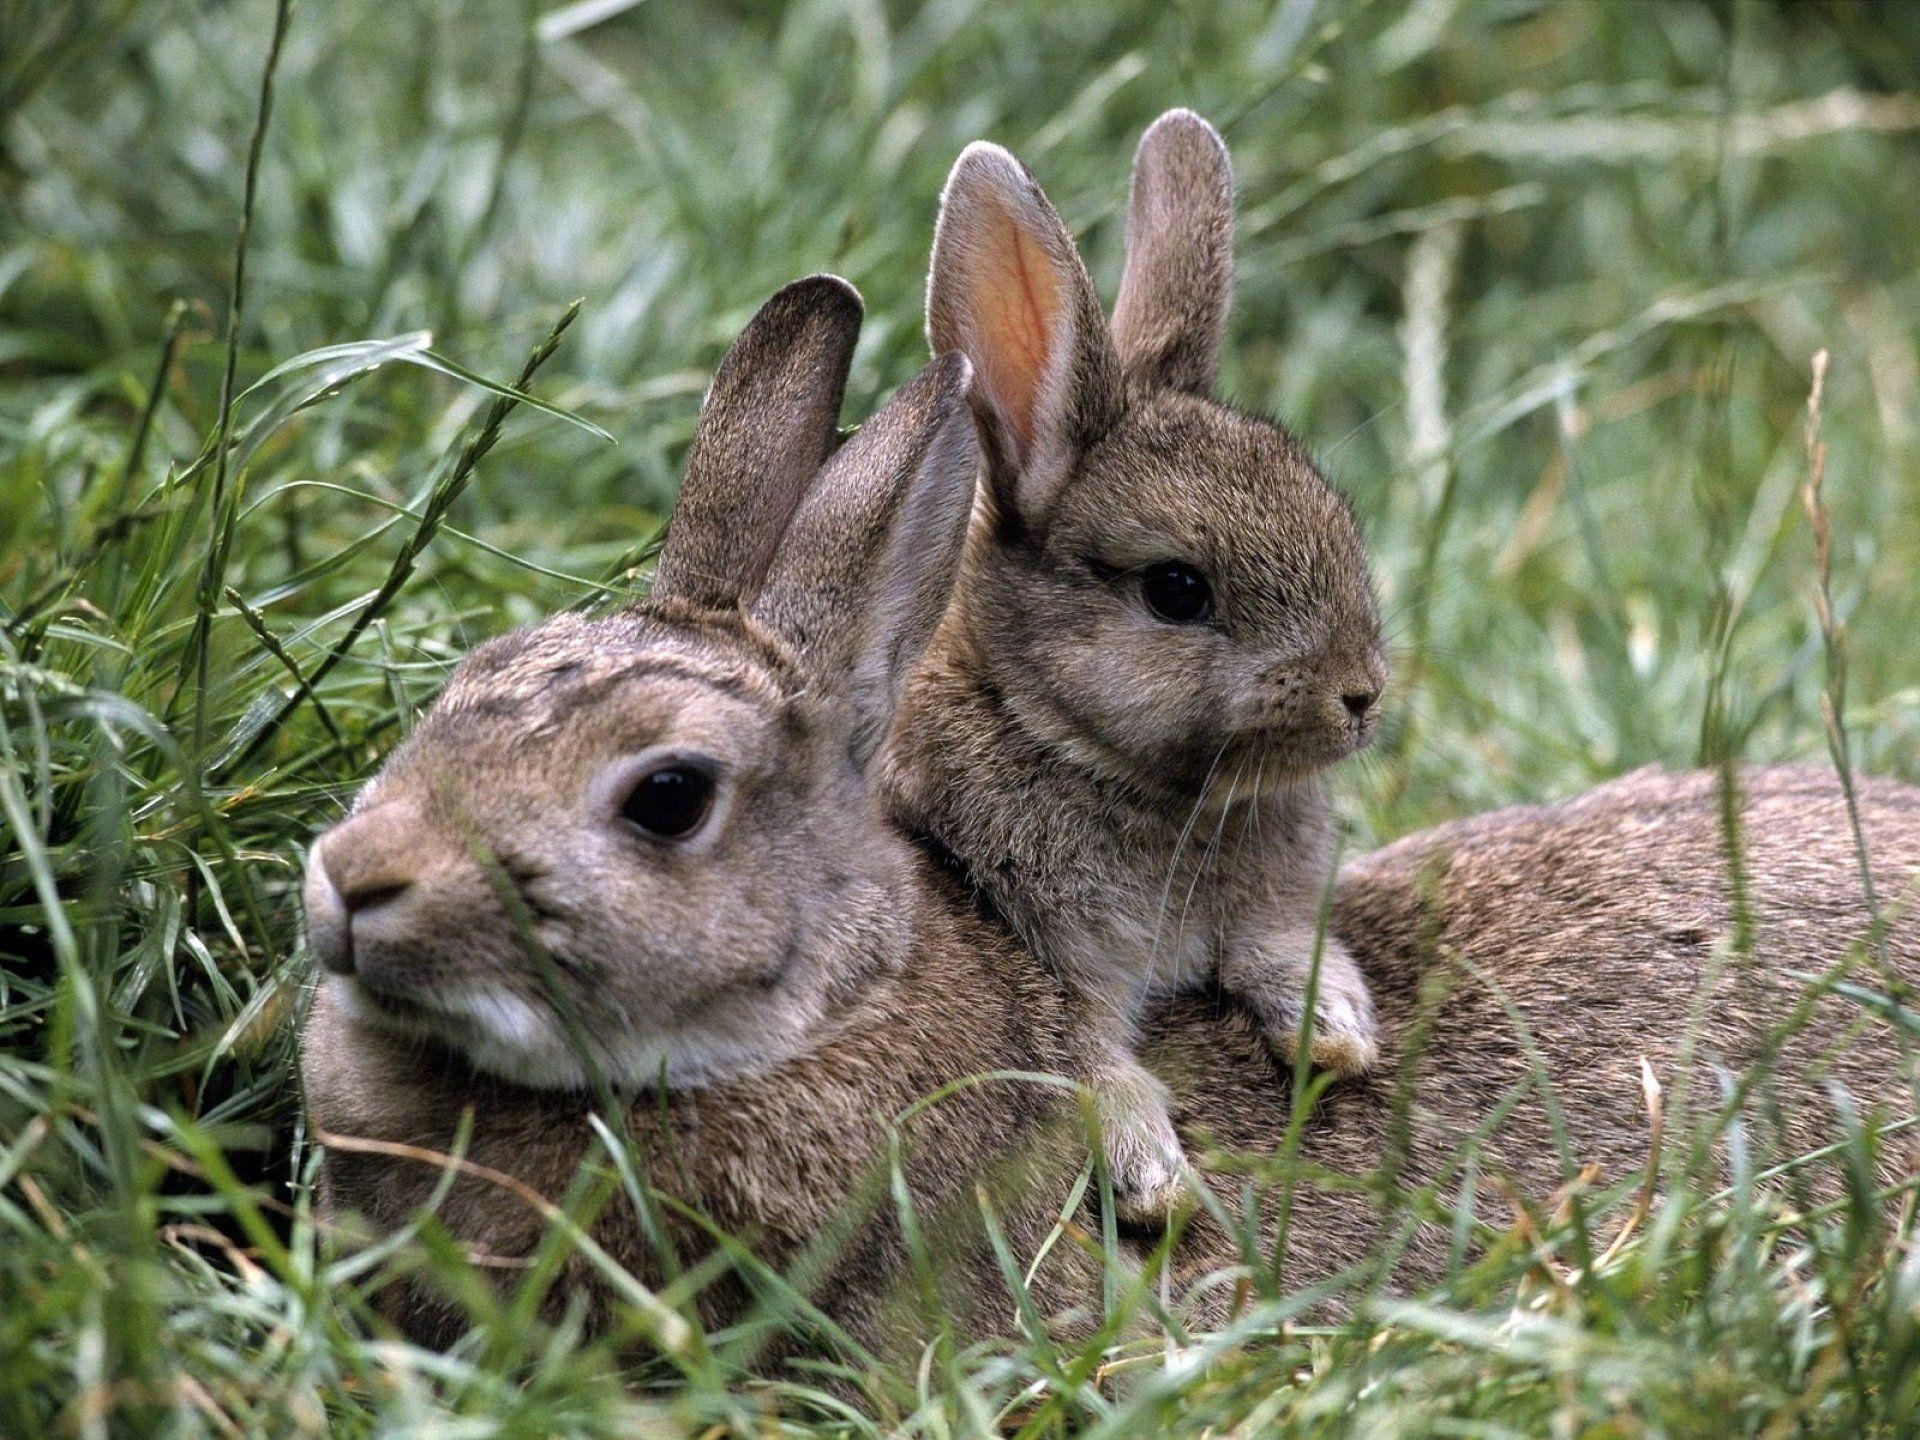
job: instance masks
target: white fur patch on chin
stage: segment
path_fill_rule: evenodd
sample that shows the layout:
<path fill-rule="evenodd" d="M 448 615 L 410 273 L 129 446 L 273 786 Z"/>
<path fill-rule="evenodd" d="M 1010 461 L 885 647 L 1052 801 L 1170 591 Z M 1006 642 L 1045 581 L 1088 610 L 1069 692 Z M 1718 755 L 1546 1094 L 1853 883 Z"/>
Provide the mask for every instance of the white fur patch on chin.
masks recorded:
<path fill-rule="evenodd" d="M 478 1071 L 533 1089 L 577 1089 L 587 1084 L 587 1072 L 558 1019 L 545 1009 L 509 992 L 442 992 L 422 997 L 417 1006 L 403 1010 L 384 1005 L 353 978 L 338 977 L 329 981 L 334 987 L 340 1011 L 351 1020 L 405 1036 L 432 1040 L 450 1047 Z"/>
<path fill-rule="evenodd" d="M 450 1012 L 463 1016 L 510 1048 L 540 1049 L 550 1042 L 555 1028 L 550 1020 L 527 1001 L 510 993 L 474 993 L 442 997 L 441 1004 Z"/>
<path fill-rule="evenodd" d="M 759 1074 L 812 1048 L 816 1024 L 798 1026 L 792 1034 L 773 1024 L 746 1037 L 702 1034 L 656 1037 L 628 1034 L 610 1042 L 594 1035 L 591 1042 L 598 1051 L 590 1068 L 562 1021 L 548 1008 L 508 991 L 450 991 L 423 997 L 416 1009 L 398 1011 L 382 1005 L 351 977 L 331 977 L 341 1012 L 350 1020 L 407 1036 L 430 1039 L 451 1048 L 478 1072 L 533 1089 L 584 1090 L 599 1076 L 618 1085 L 636 1087 L 663 1084 L 670 1090 L 694 1089 Z"/>
<path fill-rule="evenodd" d="M 451 1020 L 448 1037 L 476 1069 L 520 1085 L 541 1089 L 582 1089 L 590 1083 L 589 1069 L 575 1048 L 563 1023 L 549 1010 L 513 993 L 493 991 L 435 996 L 436 1003 Z"/>

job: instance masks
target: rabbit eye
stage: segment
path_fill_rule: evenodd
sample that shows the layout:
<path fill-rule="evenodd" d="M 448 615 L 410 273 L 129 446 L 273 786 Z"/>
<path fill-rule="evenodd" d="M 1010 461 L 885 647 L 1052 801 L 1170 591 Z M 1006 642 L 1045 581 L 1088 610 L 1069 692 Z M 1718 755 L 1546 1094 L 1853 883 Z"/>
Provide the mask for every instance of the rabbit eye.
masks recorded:
<path fill-rule="evenodd" d="M 1156 564 L 1143 571 L 1140 580 L 1142 600 L 1155 617 L 1170 624 L 1196 624 L 1208 620 L 1213 615 L 1213 597 L 1207 580 L 1197 569 L 1185 563 L 1170 561 Z"/>
<path fill-rule="evenodd" d="M 673 764 L 651 771 L 639 780 L 620 807 L 623 818 L 651 839 L 678 840 L 691 836 L 711 812 L 716 788 L 713 778 L 703 770 L 685 764 Z"/>

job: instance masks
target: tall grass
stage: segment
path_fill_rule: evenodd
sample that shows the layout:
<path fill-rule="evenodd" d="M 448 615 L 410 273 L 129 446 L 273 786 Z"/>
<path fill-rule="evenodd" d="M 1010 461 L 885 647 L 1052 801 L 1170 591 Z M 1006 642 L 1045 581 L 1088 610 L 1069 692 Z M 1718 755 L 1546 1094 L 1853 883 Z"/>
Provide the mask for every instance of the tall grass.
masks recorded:
<path fill-rule="evenodd" d="M 296 896 L 302 853 L 475 639 L 563 607 L 617 603 L 641 576 L 708 371 L 745 316 L 779 283 L 820 268 L 848 275 L 870 302 L 848 410 L 862 414 L 923 355 L 917 311 L 939 180 L 967 139 L 1000 138 L 1038 171 L 1111 294 L 1132 141 L 1161 108 L 1185 102 L 1222 121 L 1237 162 L 1242 240 L 1226 388 L 1302 434 L 1364 517 L 1398 644 L 1397 723 L 1345 790 L 1360 842 L 1508 801 L 1567 794 L 1635 764 L 1806 757 L 1920 781 L 1920 102 L 1920 10 L 1897 5 L 1486 0 L 879 4 L 369 3 L 0 1 L 0 1434 L 341 1434 L 978 1433 L 1897 1434 L 1920 1405 L 1920 1266 L 1881 1236 L 1848 1233 L 1811 1254 L 1736 1193 L 1625 1248 L 1579 1286 L 1533 1262 L 1524 1225 L 1450 1290 L 1252 1345 L 1208 1340 L 1186 1366 L 1121 1344 L 1061 1357 L 1035 1341 L 952 1355 L 870 1393 L 865 1419 L 799 1377 L 767 1389 L 709 1360 L 640 1391 L 616 1350 L 474 1292 L 495 1318 L 450 1355 L 417 1353 L 383 1333 L 367 1302 L 380 1267 L 339 1253 L 313 1219 L 286 1027 L 303 985 Z M 1812 355 L 1826 352 L 1817 434 L 1803 430 Z M 459 1266 L 430 1232 L 396 1264 Z"/>

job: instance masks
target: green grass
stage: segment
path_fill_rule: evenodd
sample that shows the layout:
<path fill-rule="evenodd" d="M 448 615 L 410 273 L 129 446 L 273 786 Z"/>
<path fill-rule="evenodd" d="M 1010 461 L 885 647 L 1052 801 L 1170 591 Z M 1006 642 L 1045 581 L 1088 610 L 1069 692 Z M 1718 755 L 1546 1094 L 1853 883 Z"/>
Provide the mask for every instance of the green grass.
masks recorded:
<path fill-rule="evenodd" d="M 1397 643 L 1397 723 L 1344 791 L 1360 844 L 1504 802 L 1569 794 L 1636 764 L 1827 756 L 1802 425 L 1814 352 L 1831 351 L 1824 410 L 1834 609 L 1845 630 L 1852 764 L 1920 781 L 1920 6 L 1848 4 L 1337 0 L 1213 4 L 806 0 L 800 5 L 309 0 L 293 9 L 263 113 L 273 0 L 0 0 L 0 1435 L 519 1435 L 989 1433 L 1004 1412 L 1036 1415 L 1032 1433 L 1462 1435 L 1900 1435 L 1920 1402 L 1920 1263 L 1869 1225 L 1901 1221 L 1902 1197 L 1856 1203 L 1807 1257 L 1739 1193 L 1682 1212 L 1657 1247 L 1560 1293 L 1506 1252 L 1447 1293 L 1259 1344 L 1222 1339 L 1210 1367 L 1169 1370 L 1142 1354 L 1131 1391 L 1045 1381 L 1034 1344 L 944 1355 L 835 1412 L 803 1373 L 769 1389 L 707 1360 L 672 1385 L 635 1389 L 614 1350 L 504 1308 L 450 1356 L 410 1351 L 369 1316 L 377 1274 L 335 1251 L 313 1224 L 287 1025 L 303 983 L 296 900 L 302 853 L 475 640 L 563 607 L 615 603 L 642 574 L 708 372 L 745 317 L 778 284 L 821 268 L 852 278 L 870 304 L 848 408 L 861 415 L 924 356 L 917 313 L 939 182 L 966 140 L 999 138 L 1037 170 L 1111 294 L 1132 142 L 1163 107 L 1189 103 L 1222 124 L 1237 162 L 1242 239 L 1226 388 L 1305 437 L 1365 519 Z"/>

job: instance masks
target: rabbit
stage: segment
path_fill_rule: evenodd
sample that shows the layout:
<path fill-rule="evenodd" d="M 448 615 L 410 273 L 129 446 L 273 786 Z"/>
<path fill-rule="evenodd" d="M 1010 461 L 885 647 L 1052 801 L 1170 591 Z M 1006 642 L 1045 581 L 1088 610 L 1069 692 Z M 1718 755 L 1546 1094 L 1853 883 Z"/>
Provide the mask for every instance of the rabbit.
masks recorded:
<path fill-rule="evenodd" d="M 1290 1210 L 1285 1254 L 1276 1256 L 1271 1206 L 1260 1222 L 1261 1264 L 1290 1292 L 1355 1277 L 1402 1290 L 1443 1279 L 1453 1259 L 1452 1217 L 1381 1216 L 1379 1176 L 1402 1192 L 1467 1183 L 1459 1145 L 1478 1131 L 1479 1221 L 1503 1231 L 1513 1196 L 1546 1209 L 1587 1164 L 1599 1167 L 1597 1186 L 1632 1186 L 1657 1151 L 1641 1096 L 1642 1059 L 1668 1091 L 1667 1146 L 1678 1146 L 1682 1084 L 1706 1112 L 1788 1023 L 1773 1111 L 1763 1091 L 1742 1109 L 1753 1133 L 1780 1122 L 1774 1153 L 1805 1154 L 1841 1133 L 1825 1081 L 1844 1082 L 1861 1110 L 1912 1116 L 1911 1072 L 1884 1018 L 1835 990 L 1796 1019 L 1811 977 L 1848 963 L 1864 990 L 1887 988 L 1859 944 L 1874 929 L 1840 787 L 1826 771 L 1774 766 L 1738 775 L 1743 861 L 1758 949 L 1751 963 L 1717 953 L 1734 924 L 1718 774 L 1639 771 L 1567 802 L 1506 809 L 1417 833 L 1344 866 L 1333 898 L 1332 927 L 1361 967 L 1385 1019 L 1386 1053 L 1374 1073 L 1328 1090 L 1296 1137 L 1298 1171 L 1337 1180 L 1304 1185 Z M 1001 1074 L 1071 1064 L 1072 1026 L 1058 988 L 992 925 L 965 926 L 963 882 L 931 867 L 927 883 L 947 889 L 962 943 L 868 982 L 821 1046 L 744 1080 L 632 1103 L 628 1123 L 643 1154 L 673 1158 L 650 1172 L 779 1267 L 866 1205 L 877 1114 L 893 1115 L 955 1073 Z M 594 1148 L 580 1095 L 489 1081 L 350 1019 L 329 983 L 318 994 L 300 1046 L 308 1106 L 322 1132 L 446 1149 L 467 1106 L 479 1107 L 468 1156 L 558 1199 Z M 1289 1142 L 1291 1076 L 1275 1066 L 1256 1017 L 1220 994 L 1188 994 L 1159 1002 L 1143 1028 L 1142 1053 L 1172 1085 L 1174 1118 L 1230 1215 L 1245 1208 L 1242 1154 L 1267 1155 Z M 908 1195 L 921 1214 L 975 1182 L 988 1156 L 990 1195 L 1006 1216 L 1059 1212 L 1079 1160 L 1049 1123 L 1043 1089 L 998 1082 L 959 1089 L 919 1113 Z M 1920 787 L 1863 779 L 1858 790 L 1896 979 L 1920 982 Z M 929 1321 L 898 1306 L 912 1269 L 897 1236 L 879 1230 L 839 1249 L 809 1295 L 826 1317 L 866 1341 L 880 1325 L 910 1345 Z M 1202 1209 L 1179 1231 L 1167 1260 L 1166 1304 L 1196 1331 L 1226 1324 L 1249 1259 L 1242 1242 Z M 434 1198 L 442 1173 L 418 1159 L 362 1147 L 327 1155 L 327 1209 L 398 1226 Z M 496 1258 L 532 1254 L 546 1228 L 542 1217 L 502 1186 L 462 1176 L 440 1201 L 443 1220 Z M 960 1328 L 990 1336 L 1014 1323 L 1005 1279 L 989 1248 L 952 1251 L 942 1297 Z M 1032 1277 L 1031 1302 L 1046 1316 L 1097 1307 L 1101 1274 L 1076 1245 L 1056 1244 Z M 642 1271 L 651 1253 L 632 1213 L 609 1206 L 595 1235 L 621 1263 Z M 457 1313 L 418 1292 L 400 1318 L 417 1337 L 441 1344 L 456 1334 Z M 604 1320 L 615 1298 L 602 1273 L 577 1264 L 570 1277 Z M 1890 1179 L 1912 1166 L 1911 1146 L 1890 1141 L 1880 1163 Z M 740 1317 L 748 1297 L 729 1292 L 706 1317 L 718 1325 Z M 1008 1225 L 1013 1254 L 1026 1260 L 1038 1232 Z M 1144 1263 L 1155 1241 L 1123 1238 L 1123 1252 Z"/>
<path fill-rule="evenodd" d="M 1213 980 L 1252 1007 L 1273 1050 L 1291 1062 L 1311 994 L 1311 1061 L 1346 1077 L 1373 1065 L 1380 1041 L 1370 993 L 1345 946 L 1319 926 L 1335 836 L 1321 775 L 1373 738 L 1387 675 L 1378 614 L 1360 535 L 1349 508 L 1284 429 L 1211 399 L 1231 283 L 1232 183 L 1227 151 L 1213 128 L 1192 112 L 1174 109 L 1149 128 L 1138 146 L 1126 225 L 1127 260 L 1110 328 L 1071 237 L 1033 178 L 1009 152 L 983 141 L 959 156 L 942 195 L 926 299 L 931 346 L 968 355 L 984 465 L 973 533 L 951 607 L 910 685 L 883 766 L 898 819 L 950 849 L 1024 942 L 1065 984 L 1086 1024 L 1108 1125 L 1107 1158 L 1118 1208 L 1130 1221 L 1159 1222 L 1180 1192 L 1184 1162 L 1159 1083 L 1133 1053 L 1141 1017 L 1153 999 Z"/>
<path fill-rule="evenodd" d="M 868 776 L 911 667 L 942 612 L 965 540 L 976 464 L 964 357 L 939 357 L 828 458 L 862 308 L 849 285 L 817 276 L 775 294 L 728 352 L 706 398 L 650 596 L 601 619 L 568 613 L 477 647 L 344 818 L 311 846 L 304 894 L 311 948 L 323 976 L 300 1047 L 308 1107 L 324 1135 L 344 1138 L 325 1166 L 327 1208 L 402 1222 L 384 1166 L 351 1149 L 352 1136 L 443 1146 L 462 1105 L 483 1105 L 472 1157 L 563 1192 L 587 1146 L 586 1112 L 604 1095 L 664 1095 L 677 1133 L 663 1148 L 742 1175 L 746 1193 L 709 1192 L 718 1209 L 802 1245 L 830 1229 L 858 1174 L 881 1151 L 887 1117 L 980 1067 L 967 1028 L 987 1025 L 994 1063 L 1016 1050 L 1025 1069 L 1050 1069 L 1067 1030 L 1044 985 L 999 991 L 980 976 L 1012 942 L 983 923 L 906 837 L 882 821 Z M 493 1221 L 461 1190 L 448 1217 L 483 1252 L 525 1255 L 538 1215 Z M 1023 1106 L 963 1097 L 958 1114 L 992 1111 L 995 1153 L 1026 1145 L 1061 1096 L 1049 1089 Z M 648 1258 L 631 1212 L 611 1223 L 636 1266 Z M 417 1295 L 401 1307 L 431 1332 L 435 1304 Z"/>

